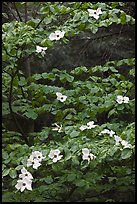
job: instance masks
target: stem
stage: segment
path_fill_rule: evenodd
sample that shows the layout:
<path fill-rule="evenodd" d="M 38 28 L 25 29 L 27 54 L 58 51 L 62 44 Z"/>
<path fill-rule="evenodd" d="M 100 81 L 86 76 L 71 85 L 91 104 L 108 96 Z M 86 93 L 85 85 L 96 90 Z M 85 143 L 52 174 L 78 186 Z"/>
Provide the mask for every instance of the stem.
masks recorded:
<path fill-rule="evenodd" d="M 13 2 L 14 4 L 15 9 L 19 18 L 21 22 L 23 22 L 20 14 L 16 6 L 16 2 Z"/>
<path fill-rule="evenodd" d="M 9 99 L 8 104 L 9 102 L 9 107 L 11 115 L 14 121 L 16 126 L 20 133 L 21 133 L 22 137 L 27 145 L 30 146 L 28 141 L 27 137 L 23 131 L 16 118 L 13 110 L 12 107 L 11 102 L 12 104 L 11 100 L 12 102 L 12 97 L 13 83 L 15 77 L 18 71 L 17 69 L 13 75 L 12 73 L 11 83 L 10 84 Z"/>

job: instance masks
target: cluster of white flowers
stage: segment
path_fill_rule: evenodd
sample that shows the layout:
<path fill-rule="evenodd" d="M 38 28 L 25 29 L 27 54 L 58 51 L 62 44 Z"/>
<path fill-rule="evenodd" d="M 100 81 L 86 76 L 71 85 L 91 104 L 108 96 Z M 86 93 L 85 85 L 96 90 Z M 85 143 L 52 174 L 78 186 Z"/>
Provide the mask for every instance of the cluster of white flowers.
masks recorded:
<path fill-rule="evenodd" d="M 65 32 L 64 31 L 56 30 L 55 32 L 50 34 L 49 37 L 49 38 L 51 41 L 58 40 L 59 40 L 64 37 Z M 37 53 L 41 53 L 42 57 L 43 55 L 43 58 L 46 52 L 45 51 L 49 48 L 47 47 L 42 47 L 38 45 L 36 45 L 36 51 Z"/>
<path fill-rule="evenodd" d="M 96 156 L 89 152 L 91 151 L 87 148 L 84 148 L 82 149 L 83 157 L 82 155 L 83 160 L 88 160 L 88 163 L 91 159 L 92 160 L 96 158 Z"/>
<path fill-rule="evenodd" d="M 67 98 L 67 96 L 63 95 L 61 94 L 63 93 L 57 92 L 56 91 L 57 100 L 62 101 L 60 102 L 64 102 Z"/>
<path fill-rule="evenodd" d="M 48 154 L 49 158 L 51 158 L 54 163 L 55 163 L 63 157 L 63 155 L 60 155 L 60 150 L 58 149 L 52 150 L 54 149 L 52 149 L 49 154 L 49 156 Z"/>
<path fill-rule="evenodd" d="M 111 138 L 115 133 L 113 130 L 105 129 L 99 133 L 99 135 L 104 134 L 109 134 Z"/>
<path fill-rule="evenodd" d="M 46 52 L 45 52 L 47 49 L 47 47 L 44 47 L 36 46 L 36 51 L 37 53 L 41 53 L 42 56 L 44 57 L 44 56 Z"/>
<path fill-rule="evenodd" d="M 51 41 L 58 40 L 59 40 L 64 37 L 65 32 L 63 31 L 58 30 L 56 31 L 55 32 L 50 34 L 49 37 L 49 38 Z"/>
<path fill-rule="evenodd" d="M 98 19 L 100 14 L 102 14 L 101 8 L 96 9 L 98 10 L 88 9 L 89 15 L 89 16 L 94 18 L 97 19 Z"/>
<path fill-rule="evenodd" d="M 56 123 L 52 124 L 56 126 L 57 127 L 52 128 L 52 130 L 60 132 L 62 132 L 62 125 L 60 126 Z"/>
<path fill-rule="evenodd" d="M 82 131 L 86 129 L 89 129 L 94 128 L 98 125 L 94 125 L 94 121 L 91 121 L 86 124 L 88 125 L 82 125 L 80 128 L 81 132 Z"/>
<path fill-rule="evenodd" d="M 32 152 L 32 153 L 28 159 L 27 162 L 27 167 L 32 166 L 33 166 L 34 169 L 37 169 L 41 164 L 42 159 L 46 158 L 44 157 L 43 157 L 42 153 L 38 151 L 36 151 Z"/>
<path fill-rule="evenodd" d="M 122 139 L 121 137 L 117 136 L 113 130 L 104 129 L 104 130 L 99 133 L 99 135 L 104 134 L 109 134 L 111 138 L 113 136 L 115 140 L 116 144 L 117 145 L 121 144 L 123 146 L 123 150 L 125 148 L 132 148 L 132 145 L 127 142 L 127 141 Z"/>
<path fill-rule="evenodd" d="M 32 190 L 32 181 L 33 177 L 30 172 L 28 172 L 25 168 L 24 166 L 21 170 L 21 174 L 19 174 L 19 178 L 21 179 L 17 180 L 17 185 L 16 183 L 15 187 L 22 192 L 26 189 L 31 190 Z"/>
<path fill-rule="evenodd" d="M 127 142 L 129 141 L 124 140 L 120 137 L 116 135 L 114 135 L 114 137 L 116 144 L 117 145 L 121 144 L 123 147 L 123 149 L 128 148 L 132 148 L 132 145 Z"/>
<path fill-rule="evenodd" d="M 118 95 L 116 101 L 120 104 L 124 103 L 128 103 L 129 101 L 129 97 L 124 96 L 124 98 L 122 95 Z"/>

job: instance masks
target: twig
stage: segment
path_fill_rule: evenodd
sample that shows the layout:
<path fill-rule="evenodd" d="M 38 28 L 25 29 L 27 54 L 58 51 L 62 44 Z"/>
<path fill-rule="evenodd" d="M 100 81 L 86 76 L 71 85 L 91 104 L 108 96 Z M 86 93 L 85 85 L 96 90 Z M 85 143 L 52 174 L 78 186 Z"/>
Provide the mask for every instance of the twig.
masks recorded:
<path fill-rule="evenodd" d="M 13 72 L 13 74 L 11 80 L 10 86 L 9 97 L 9 102 L 8 100 L 10 112 L 13 119 L 15 123 L 17 128 L 21 134 L 22 136 L 22 137 L 28 146 L 30 146 L 26 135 L 24 133 L 18 122 L 12 109 L 11 100 L 12 102 L 12 96 L 13 84 L 14 78 L 16 75 L 18 71 L 17 69 L 14 74 Z"/>
<path fill-rule="evenodd" d="M 19 18 L 21 22 L 23 22 L 19 12 L 16 6 L 16 2 L 13 2 L 14 4 L 15 9 Z"/>

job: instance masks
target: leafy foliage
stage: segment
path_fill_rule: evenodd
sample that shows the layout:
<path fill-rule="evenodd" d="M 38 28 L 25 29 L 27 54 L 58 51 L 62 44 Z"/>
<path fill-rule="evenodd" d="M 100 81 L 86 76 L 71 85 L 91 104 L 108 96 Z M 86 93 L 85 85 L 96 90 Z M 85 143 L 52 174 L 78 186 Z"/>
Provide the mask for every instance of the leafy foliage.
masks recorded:
<path fill-rule="evenodd" d="M 50 54 L 50 50 L 57 46 L 61 46 L 69 44 L 76 36 L 82 35 L 86 37 L 86 31 L 96 35 L 102 27 L 108 29 L 112 25 L 127 25 L 134 26 L 135 20 L 132 16 L 128 14 L 122 9 L 126 3 L 118 2 L 99 2 L 95 3 L 87 2 L 48 2 L 44 3 L 40 2 L 13 2 L 20 13 L 19 18 L 23 19 L 22 9 L 26 9 L 39 7 L 38 13 L 34 8 L 34 17 L 30 13 L 25 18 L 25 22 L 14 20 L 3 23 L 2 27 L 3 49 L 2 57 L 3 61 L 2 86 L 3 148 L 2 154 L 3 162 L 2 166 L 3 186 L 3 202 L 57 202 L 61 201 L 70 202 L 76 202 L 80 201 L 87 202 L 134 202 L 134 187 L 135 183 L 134 179 L 135 171 L 134 157 L 135 153 L 135 125 L 134 121 L 135 115 L 135 98 L 134 94 L 135 86 L 135 57 L 113 60 L 108 60 L 103 64 L 98 64 L 94 66 L 78 66 L 74 68 L 65 70 L 60 67 L 52 67 L 52 69 L 37 73 L 32 71 L 31 60 L 38 59 L 42 60 Z M 32 187 L 33 191 L 18 192 L 15 187 L 19 176 L 20 171 L 23 167 L 27 168 L 32 174 L 34 178 Z M 36 171 L 31 167 L 27 167 L 27 160 L 33 151 L 40 151 L 46 157 L 42 160 L 42 164 Z M 116 144 L 115 138 L 105 134 L 99 134 L 105 129 L 113 130 L 123 141 L 127 141 L 131 146 L 124 148 L 123 143 Z M 82 148 L 88 148 L 97 157 L 89 162 L 82 159 Z M 48 156 L 51 149 L 59 149 L 63 157 L 55 163 Z M 65 31 L 65 35 L 60 40 L 52 41 L 49 39 L 49 35 L 56 30 Z M 101 7 L 102 13 L 97 20 L 88 15 L 88 9 L 96 9 Z M 90 121 L 95 121 L 95 128 L 87 128 L 82 131 L 80 127 Z M 117 102 L 117 95 L 129 97 L 129 102 L 121 104 Z M 36 45 L 48 48 L 44 55 L 36 51 Z M 58 100 L 56 95 L 57 91 L 68 97 L 63 102 Z M 60 127 L 60 131 L 53 129 L 55 124 Z"/>

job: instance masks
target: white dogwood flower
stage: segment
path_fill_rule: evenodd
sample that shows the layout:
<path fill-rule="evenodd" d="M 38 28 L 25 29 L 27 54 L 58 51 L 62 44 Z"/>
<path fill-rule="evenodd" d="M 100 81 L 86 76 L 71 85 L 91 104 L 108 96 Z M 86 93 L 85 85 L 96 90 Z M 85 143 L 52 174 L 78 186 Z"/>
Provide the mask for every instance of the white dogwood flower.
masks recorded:
<path fill-rule="evenodd" d="M 122 139 L 121 144 L 122 144 L 124 149 L 127 148 L 132 148 L 132 145 L 127 142 L 129 141 L 123 140 Z"/>
<path fill-rule="evenodd" d="M 21 174 L 19 174 L 19 178 L 23 178 L 21 179 L 27 178 L 29 180 L 33 179 L 33 177 L 30 172 L 28 172 L 25 168 L 24 166 L 21 170 Z"/>
<path fill-rule="evenodd" d="M 67 96 L 63 95 L 61 94 L 63 93 L 57 92 L 56 91 L 57 100 L 62 101 L 60 102 L 64 102 L 67 98 Z"/>
<path fill-rule="evenodd" d="M 87 129 L 90 129 L 96 127 L 98 125 L 94 125 L 94 121 L 91 121 L 87 123 Z"/>
<path fill-rule="evenodd" d="M 120 104 L 124 103 L 128 103 L 129 101 L 129 97 L 124 96 L 124 97 L 120 95 L 118 95 L 116 101 Z"/>
<path fill-rule="evenodd" d="M 88 162 L 91 160 L 96 158 L 96 156 L 89 152 L 91 151 L 87 148 L 83 148 L 82 151 L 83 154 L 82 159 L 84 160 L 88 160 Z"/>
<path fill-rule="evenodd" d="M 129 97 L 124 96 L 123 99 L 123 103 L 128 103 L 129 101 Z"/>
<path fill-rule="evenodd" d="M 17 180 L 17 185 L 16 183 L 15 187 L 22 192 L 26 189 L 31 190 L 32 190 L 32 186 L 30 185 L 32 185 L 32 181 L 30 179 L 24 178 L 25 179 Z"/>
<path fill-rule="evenodd" d="M 94 121 L 92 121 L 88 122 L 86 125 L 82 125 L 80 128 L 81 132 L 82 131 L 86 129 L 90 129 L 96 127 L 98 125 L 94 125 Z"/>
<path fill-rule="evenodd" d="M 52 130 L 60 132 L 62 132 L 62 125 L 60 126 L 56 123 L 52 124 L 56 126 L 57 127 L 52 128 Z"/>
<path fill-rule="evenodd" d="M 32 155 L 33 159 L 37 159 L 39 162 L 43 161 L 41 160 L 45 158 L 42 154 L 42 153 L 38 151 L 34 151 L 33 153 L 32 151 Z"/>
<path fill-rule="evenodd" d="M 110 130 L 106 129 L 102 130 L 99 134 L 99 135 L 104 134 L 109 134 L 110 132 Z"/>
<path fill-rule="evenodd" d="M 36 46 L 36 51 L 37 53 L 41 53 L 42 55 L 43 56 L 44 56 L 46 52 L 45 52 L 47 49 L 47 47 L 44 47 Z"/>
<path fill-rule="evenodd" d="M 50 34 L 49 37 L 49 38 L 51 41 L 55 40 L 59 40 L 64 37 L 65 32 L 63 31 L 58 30 L 56 31 L 55 32 Z"/>
<path fill-rule="evenodd" d="M 98 19 L 100 14 L 102 14 L 101 8 L 96 9 L 98 10 L 88 9 L 89 15 L 89 16 L 94 18 L 97 19 Z"/>
<path fill-rule="evenodd" d="M 34 169 L 37 169 L 41 164 L 39 160 L 38 159 L 34 159 L 33 155 L 30 155 L 30 156 L 27 161 L 27 167 L 32 166 L 33 166 Z"/>
<path fill-rule="evenodd" d="M 50 157 L 53 161 L 55 163 L 63 157 L 63 155 L 60 155 L 60 150 L 58 149 L 54 149 L 56 150 L 51 150 L 48 156 L 49 156 L 49 159 Z"/>
<path fill-rule="evenodd" d="M 115 138 L 116 145 L 119 145 L 122 140 L 121 137 L 117 136 L 118 135 L 114 135 L 114 140 Z"/>
<path fill-rule="evenodd" d="M 120 104 L 124 103 L 123 102 L 123 96 L 119 95 L 118 94 L 116 101 Z"/>
<path fill-rule="evenodd" d="M 105 129 L 99 133 L 99 135 L 103 134 L 107 134 L 111 137 L 116 133 L 112 130 L 106 129 Z"/>
<path fill-rule="evenodd" d="M 87 126 L 86 125 L 82 125 L 80 128 L 81 131 L 85 130 L 86 128 L 87 130 Z"/>

